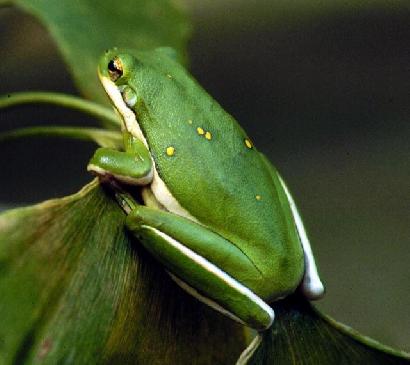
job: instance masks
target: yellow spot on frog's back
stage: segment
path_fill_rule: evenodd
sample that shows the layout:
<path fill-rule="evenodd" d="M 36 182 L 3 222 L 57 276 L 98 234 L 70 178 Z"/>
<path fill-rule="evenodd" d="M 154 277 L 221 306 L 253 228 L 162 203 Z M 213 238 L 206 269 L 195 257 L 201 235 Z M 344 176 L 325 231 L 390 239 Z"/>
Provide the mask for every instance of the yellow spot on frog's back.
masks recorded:
<path fill-rule="evenodd" d="M 173 156 L 175 152 L 175 148 L 171 146 L 169 146 L 168 148 L 167 146 L 166 153 L 168 156 Z"/>
<path fill-rule="evenodd" d="M 203 128 L 199 127 L 197 128 L 197 132 L 199 135 L 203 135 L 205 132 Z"/>
<path fill-rule="evenodd" d="M 244 142 L 247 148 L 251 149 L 253 146 L 252 142 L 247 138 L 246 139 L 245 137 Z"/>
<path fill-rule="evenodd" d="M 255 195 L 256 200 L 260 201 L 261 200 L 261 196 L 259 195 Z"/>
<path fill-rule="evenodd" d="M 166 76 L 170 79 L 172 79 L 173 78 L 171 74 L 167 74 Z"/>
<path fill-rule="evenodd" d="M 208 130 L 205 134 L 205 138 L 208 140 L 211 140 L 212 136 L 212 135 Z"/>

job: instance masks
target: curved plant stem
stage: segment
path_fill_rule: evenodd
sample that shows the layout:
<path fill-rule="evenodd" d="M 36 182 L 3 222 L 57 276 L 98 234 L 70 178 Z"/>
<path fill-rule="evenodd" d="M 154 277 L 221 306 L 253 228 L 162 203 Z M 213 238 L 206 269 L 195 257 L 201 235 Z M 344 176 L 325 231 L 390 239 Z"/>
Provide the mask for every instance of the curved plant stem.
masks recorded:
<path fill-rule="evenodd" d="M 50 92 L 19 92 L 17 93 L 8 94 L 0 97 L 0 109 L 14 106 L 24 104 L 43 103 L 56 105 L 80 111 L 100 119 L 102 119 L 107 122 L 112 126 L 116 128 L 120 127 L 120 121 L 113 111 L 99 104 L 74 96 L 66 94 Z"/>
<path fill-rule="evenodd" d="M 111 131 L 99 128 L 89 128 L 65 126 L 39 126 L 35 127 L 29 127 L 16 129 L 2 133 L 0 133 L 0 142 L 11 139 L 30 137 L 57 137 L 88 141 L 96 142 L 99 146 L 118 149 L 122 147 L 123 143 L 123 139 L 121 133 L 115 131 Z"/>

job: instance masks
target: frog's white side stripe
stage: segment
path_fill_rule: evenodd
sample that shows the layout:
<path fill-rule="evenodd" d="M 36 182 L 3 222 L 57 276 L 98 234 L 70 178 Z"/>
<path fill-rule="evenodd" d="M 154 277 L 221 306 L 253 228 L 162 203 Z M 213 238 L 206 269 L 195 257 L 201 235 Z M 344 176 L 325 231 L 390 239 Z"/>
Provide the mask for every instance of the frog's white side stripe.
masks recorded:
<path fill-rule="evenodd" d="M 201 294 L 195 289 L 176 276 L 171 273 L 172 272 L 167 271 L 168 273 L 175 282 L 184 290 L 189 294 L 210 307 L 218 311 L 224 315 L 242 324 L 242 325 L 246 325 L 246 323 L 244 322 L 232 313 L 228 311 L 214 301 L 206 297 Z"/>
<path fill-rule="evenodd" d="M 249 360 L 262 342 L 262 336 L 259 332 L 248 346 L 242 353 L 238 359 L 236 363 L 236 365 L 243 365 L 247 364 Z"/>
<path fill-rule="evenodd" d="M 123 119 L 124 123 L 124 128 L 135 137 L 141 140 L 149 150 L 149 146 L 143 134 L 135 115 L 134 111 L 128 107 L 124 101 L 118 86 L 112 81 L 109 78 L 99 74 L 99 77 L 103 86 L 115 107 Z M 151 187 L 152 191 L 158 202 L 162 205 L 169 211 L 191 220 L 191 221 L 198 222 L 190 213 L 181 206 L 168 189 L 163 181 L 159 176 L 155 165 L 155 161 L 152 161 L 153 165 L 153 177 Z"/>
<path fill-rule="evenodd" d="M 228 286 L 247 297 L 251 301 L 260 307 L 260 309 L 268 314 L 271 320 L 266 329 L 272 325 L 274 318 L 274 312 L 272 308 L 253 292 L 243 285 L 209 261 L 196 253 L 173 238 L 157 229 L 149 226 L 143 225 L 144 228 L 153 231 L 157 235 L 163 238 L 168 243 L 175 248 L 181 253 L 197 264 L 223 281 Z"/>
<path fill-rule="evenodd" d="M 302 288 L 303 292 L 308 299 L 318 299 L 322 297 L 324 293 L 324 287 L 319 277 L 315 261 L 307 234 L 295 203 L 285 183 L 279 175 L 279 180 L 281 183 L 288 200 L 294 219 L 304 252 L 305 266 L 305 271 L 302 283 Z"/>

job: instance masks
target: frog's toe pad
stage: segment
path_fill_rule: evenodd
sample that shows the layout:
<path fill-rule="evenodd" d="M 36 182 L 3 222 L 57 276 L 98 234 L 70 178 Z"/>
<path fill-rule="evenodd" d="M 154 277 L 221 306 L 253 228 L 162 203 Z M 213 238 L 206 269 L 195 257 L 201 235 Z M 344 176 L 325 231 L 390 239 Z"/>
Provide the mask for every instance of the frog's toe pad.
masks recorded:
<path fill-rule="evenodd" d="M 325 289 L 324 286 L 321 281 L 317 276 L 313 278 L 309 276 L 305 276 L 302 282 L 301 288 L 304 295 L 310 300 L 315 300 L 319 299 L 323 297 L 325 293 Z"/>

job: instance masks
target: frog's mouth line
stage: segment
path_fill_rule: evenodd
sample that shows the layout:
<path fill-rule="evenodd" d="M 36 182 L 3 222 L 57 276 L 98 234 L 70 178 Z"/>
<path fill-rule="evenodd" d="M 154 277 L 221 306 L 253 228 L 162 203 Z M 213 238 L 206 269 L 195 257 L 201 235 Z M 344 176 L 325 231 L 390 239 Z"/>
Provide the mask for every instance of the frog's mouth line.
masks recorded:
<path fill-rule="evenodd" d="M 122 118 L 124 127 L 128 132 L 134 136 L 142 141 L 147 148 L 148 148 L 147 142 L 142 132 L 135 115 L 134 111 L 129 108 L 124 101 L 118 86 L 112 81 L 108 77 L 104 76 L 99 73 L 99 77 L 102 84 L 107 94 L 112 101 L 116 109 Z"/>

